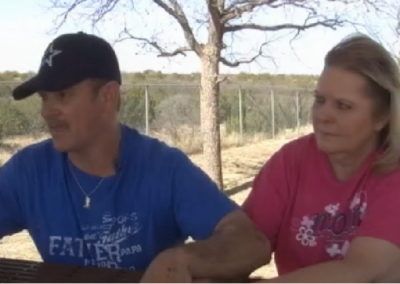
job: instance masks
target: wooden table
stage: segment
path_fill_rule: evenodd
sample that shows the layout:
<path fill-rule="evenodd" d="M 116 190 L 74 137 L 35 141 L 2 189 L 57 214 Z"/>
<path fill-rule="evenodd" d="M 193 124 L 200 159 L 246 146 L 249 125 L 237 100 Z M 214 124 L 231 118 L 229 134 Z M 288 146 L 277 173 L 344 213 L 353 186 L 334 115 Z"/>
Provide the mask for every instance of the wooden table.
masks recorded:
<path fill-rule="evenodd" d="M 102 283 L 106 282 L 117 283 L 139 283 L 143 273 L 138 271 L 113 269 L 92 267 L 85 267 L 61 264 L 53 264 L 22 260 L 17 260 L 0 258 L 0 283 L 63 283 L 67 282 L 72 283 Z"/>
<path fill-rule="evenodd" d="M 23 260 L 0 258 L 0 283 L 107 283 L 139 283 L 143 273 L 137 271 L 105 268 L 89 267 L 61 264 L 54 264 L 39 262 Z M 238 279 L 230 281 L 217 281 L 215 282 L 252 283 L 262 279 L 258 278 L 249 278 L 245 279 Z"/>

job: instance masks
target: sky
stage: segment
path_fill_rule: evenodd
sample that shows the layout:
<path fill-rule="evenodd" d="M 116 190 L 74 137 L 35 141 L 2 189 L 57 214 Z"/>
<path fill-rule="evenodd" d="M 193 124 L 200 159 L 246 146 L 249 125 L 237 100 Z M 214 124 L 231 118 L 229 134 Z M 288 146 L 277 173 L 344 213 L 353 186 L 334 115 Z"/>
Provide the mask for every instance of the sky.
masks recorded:
<path fill-rule="evenodd" d="M 103 37 L 114 45 L 122 71 L 129 72 L 140 72 L 146 70 L 161 71 L 165 73 L 185 73 L 200 72 L 202 66 L 197 56 L 192 53 L 185 57 L 179 56 L 170 59 L 160 58 L 153 52 L 147 52 L 136 42 L 131 40 L 115 43 L 124 24 L 134 30 L 135 35 L 146 36 L 156 34 L 169 46 L 177 46 L 184 41 L 181 30 L 165 12 L 153 6 L 144 7 L 142 11 L 148 11 L 139 16 L 122 7 L 99 24 L 96 30 L 92 29 L 88 21 L 83 20 L 76 15 L 77 21 L 70 20 L 56 33 L 52 32 L 58 11 L 48 8 L 49 0 L 15 0 L 0 2 L 0 71 L 36 72 L 38 68 L 43 53 L 49 43 L 60 34 L 68 32 L 86 31 Z M 292 45 L 289 44 L 291 37 L 280 34 L 278 40 L 276 34 L 267 38 L 272 41 L 268 48 L 268 54 L 271 58 L 264 59 L 258 63 L 242 65 L 238 68 L 228 68 L 222 65 L 220 70 L 224 73 L 250 72 L 255 73 L 317 74 L 321 71 L 325 54 L 344 37 L 354 32 L 354 28 L 338 28 L 334 31 L 321 28 L 310 30 L 294 41 Z M 398 52 L 399 45 L 393 31 L 394 21 L 388 18 L 384 19 L 371 16 L 368 21 L 368 30 L 361 30 L 381 41 L 392 52 Z M 234 41 L 235 51 L 245 55 L 250 53 L 260 42 L 265 40 L 264 34 L 259 32 L 250 32 L 239 36 Z M 302 20 L 302 14 L 298 11 L 289 15 L 281 13 L 262 12 L 258 14 L 258 20 L 264 23 L 274 24 L 284 21 L 289 17 L 295 22 Z M 199 29 L 199 40 L 205 40 L 205 29 Z M 355 13 L 354 17 L 363 22 L 362 17 Z"/>

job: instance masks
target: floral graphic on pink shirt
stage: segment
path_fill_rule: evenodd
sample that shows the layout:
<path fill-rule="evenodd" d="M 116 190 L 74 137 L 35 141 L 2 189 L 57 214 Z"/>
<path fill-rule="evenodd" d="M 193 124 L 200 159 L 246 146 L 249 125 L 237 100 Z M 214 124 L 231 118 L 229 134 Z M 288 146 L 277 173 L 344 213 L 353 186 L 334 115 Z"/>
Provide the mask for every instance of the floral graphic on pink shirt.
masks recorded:
<path fill-rule="evenodd" d="M 315 238 L 315 236 L 313 236 L 313 230 L 303 226 L 301 227 L 300 228 L 298 233 L 296 236 L 296 240 L 300 241 L 303 246 L 305 246 L 312 247 L 317 245 Z"/>
<path fill-rule="evenodd" d="M 296 240 L 298 240 L 303 246 L 307 246 L 312 247 L 317 245 L 317 244 L 312 227 L 314 224 L 314 220 L 313 220 L 307 216 L 304 216 L 301 222 L 301 227 L 300 227 L 297 235 L 296 236 Z"/>
<path fill-rule="evenodd" d="M 341 249 L 339 249 L 339 244 L 333 244 L 329 246 L 328 246 L 326 251 L 327 251 L 328 254 L 332 257 L 334 257 L 341 254 Z"/>
<path fill-rule="evenodd" d="M 350 207 L 351 210 L 353 210 L 360 205 L 361 201 L 361 192 L 358 192 L 354 197 L 352 200 Z"/>
<path fill-rule="evenodd" d="M 305 228 L 311 229 L 314 224 L 315 223 L 313 219 L 309 218 L 308 216 L 304 216 L 301 222 L 301 225 L 307 227 Z"/>
<path fill-rule="evenodd" d="M 349 241 L 345 241 L 345 242 L 342 247 L 341 252 L 342 250 L 342 255 L 344 256 L 347 252 L 350 245 L 350 242 Z"/>
<path fill-rule="evenodd" d="M 360 215 L 360 219 L 362 219 L 363 218 L 367 208 L 367 202 L 365 201 L 361 202 L 363 195 L 365 195 L 365 193 L 363 192 L 358 192 L 354 197 L 351 203 L 350 208 L 352 210 L 357 210 L 355 209 L 359 208 Z"/>
<path fill-rule="evenodd" d="M 325 211 L 331 214 L 331 216 L 335 216 L 337 213 L 340 207 L 340 204 L 338 203 L 336 204 L 332 204 L 328 205 L 325 207 Z"/>
<path fill-rule="evenodd" d="M 363 219 L 364 216 L 367 208 L 367 202 L 363 202 L 362 206 L 360 208 L 360 214 L 361 214 L 360 218 Z"/>
<path fill-rule="evenodd" d="M 353 198 L 346 204 L 342 204 L 338 202 L 332 202 L 322 207 L 319 213 L 308 214 L 299 219 L 293 218 L 293 224 L 294 236 L 297 242 L 306 247 L 319 247 L 324 251 L 332 258 L 342 258 L 346 253 L 350 245 L 351 240 L 355 233 L 356 228 L 360 225 L 362 218 L 366 212 L 367 208 L 367 202 L 366 193 L 362 191 L 355 194 Z"/>
<path fill-rule="evenodd" d="M 334 244 L 328 245 L 326 250 L 330 257 L 343 256 L 346 254 L 348 249 L 350 245 L 350 243 L 349 241 L 345 241 L 340 249 L 340 244 L 336 243 Z"/>

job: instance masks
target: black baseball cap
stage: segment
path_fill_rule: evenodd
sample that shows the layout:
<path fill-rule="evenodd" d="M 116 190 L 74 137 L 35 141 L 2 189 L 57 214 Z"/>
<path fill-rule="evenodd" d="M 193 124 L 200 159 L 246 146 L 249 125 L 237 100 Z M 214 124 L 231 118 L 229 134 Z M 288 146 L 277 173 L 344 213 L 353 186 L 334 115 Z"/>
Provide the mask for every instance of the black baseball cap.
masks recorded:
<path fill-rule="evenodd" d="M 100 37 L 82 32 L 60 35 L 49 44 L 42 58 L 40 67 L 38 73 L 27 81 L 16 87 L 13 91 L 13 96 L 15 100 L 22 100 L 40 91 L 56 92 L 66 89 L 84 80 L 89 78 L 115 81 L 121 84 L 121 74 L 117 57 L 111 45 L 106 41 Z"/>

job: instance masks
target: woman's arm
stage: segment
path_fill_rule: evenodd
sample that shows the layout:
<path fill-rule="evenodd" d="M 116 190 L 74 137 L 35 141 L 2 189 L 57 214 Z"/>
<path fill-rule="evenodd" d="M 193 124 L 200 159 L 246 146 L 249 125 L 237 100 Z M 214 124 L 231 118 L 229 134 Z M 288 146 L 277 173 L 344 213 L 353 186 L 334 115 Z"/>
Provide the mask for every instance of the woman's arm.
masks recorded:
<path fill-rule="evenodd" d="M 265 281 L 265 283 L 271 283 L 318 282 L 324 282 L 337 283 L 341 282 L 352 283 L 360 283 L 381 282 L 390 279 L 399 283 L 400 278 L 396 279 L 400 274 L 396 269 L 391 269 L 398 261 L 400 257 L 400 251 L 399 247 L 387 241 L 368 237 L 359 237 L 354 240 L 350 246 L 348 252 L 343 260 L 331 261 L 315 265 Z"/>
<path fill-rule="evenodd" d="M 386 272 L 378 282 L 385 283 L 400 283 L 400 258 L 394 263 L 393 263 L 389 270 Z"/>

